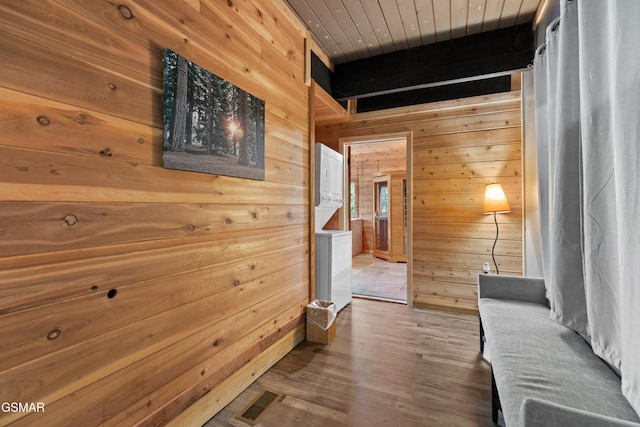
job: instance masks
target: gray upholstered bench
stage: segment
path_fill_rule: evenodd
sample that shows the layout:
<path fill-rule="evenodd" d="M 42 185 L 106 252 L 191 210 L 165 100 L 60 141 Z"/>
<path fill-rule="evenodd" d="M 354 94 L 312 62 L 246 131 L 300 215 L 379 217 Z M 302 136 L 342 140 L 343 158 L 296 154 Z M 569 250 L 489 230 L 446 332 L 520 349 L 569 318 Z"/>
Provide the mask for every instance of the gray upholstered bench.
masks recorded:
<path fill-rule="evenodd" d="M 594 354 L 586 341 L 577 333 L 557 323 L 550 318 L 543 279 L 512 276 L 479 274 L 479 299 L 481 347 L 485 336 L 492 370 L 493 419 L 497 421 L 498 409 L 502 410 L 506 427 L 544 427 L 552 426 L 583 427 L 640 426 L 640 419 L 621 392 L 620 378 L 607 364 Z"/>

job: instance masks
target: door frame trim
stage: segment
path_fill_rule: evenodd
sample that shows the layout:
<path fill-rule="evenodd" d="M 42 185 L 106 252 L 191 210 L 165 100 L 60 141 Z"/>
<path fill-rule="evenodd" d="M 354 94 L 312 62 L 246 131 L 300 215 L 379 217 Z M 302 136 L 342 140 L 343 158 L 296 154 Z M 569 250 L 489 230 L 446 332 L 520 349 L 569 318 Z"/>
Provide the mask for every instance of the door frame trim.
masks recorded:
<path fill-rule="evenodd" d="M 407 197 L 407 264 L 407 307 L 413 308 L 413 236 L 412 232 L 413 218 L 413 187 L 412 158 L 413 131 L 402 131 L 404 132 L 385 133 L 379 134 L 343 137 L 339 138 L 339 149 L 341 154 L 343 154 L 343 196 L 343 206 L 340 210 L 339 219 L 339 228 L 346 231 L 349 230 L 350 215 L 349 210 L 350 200 L 349 165 L 348 159 L 349 147 L 353 145 L 401 139 L 404 138 L 406 143 L 406 161 Z"/>

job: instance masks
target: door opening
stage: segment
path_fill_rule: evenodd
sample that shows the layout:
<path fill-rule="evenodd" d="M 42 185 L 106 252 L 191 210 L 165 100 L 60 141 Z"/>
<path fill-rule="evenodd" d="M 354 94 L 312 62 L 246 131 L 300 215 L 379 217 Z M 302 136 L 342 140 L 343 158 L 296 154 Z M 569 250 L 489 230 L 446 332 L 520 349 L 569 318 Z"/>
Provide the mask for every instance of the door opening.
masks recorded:
<path fill-rule="evenodd" d="M 410 162 L 411 132 L 394 134 L 344 138 L 340 139 L 340 148 L 345 158 L 345 192 L 346 198 L 340 218 L 340 227 L 345 230 L 351 230 L 353 235 L 352 296 L 372 298 L 405 303 L 412 307 L 411 264 L 411 179 Z"/>

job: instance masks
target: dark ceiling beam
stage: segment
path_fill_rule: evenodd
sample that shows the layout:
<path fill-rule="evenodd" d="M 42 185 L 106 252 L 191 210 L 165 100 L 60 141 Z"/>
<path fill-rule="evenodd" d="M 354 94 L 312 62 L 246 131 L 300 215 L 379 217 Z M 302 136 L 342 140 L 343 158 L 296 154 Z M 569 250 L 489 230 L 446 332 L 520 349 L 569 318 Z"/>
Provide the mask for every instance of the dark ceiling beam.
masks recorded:
<path fill-rule="evenodd" d="M 449 80 L 430 83 L 426 83 L 413 86 L 401 87 L 393 89 L 384 90 L 376 92 L 372 92 L 357 96 L 357 99 L 375 97 L 409 91 L 433 88 L 437 87 L 455 85 L 463 83 L 475 82 L 476 81 L 493 79 L 499 77 L 511 76 L 512 73 L 516 71 L 525 71 L 529 68 L 522 68 L 522 69 L 497 72 L 489 74 L 480 75 Z M 345 100 L 351 98 L 345 98 L 343 99 L 339 99 L 339 101 Z"/>
<path fill-rule="evenodd" d="M 534 41 L 530 23 L 409 49 L 336 65 L 331 80 L 332 93 L 335 99 L 340 100 L 366 98 L 477 80 L 489 79 L 527 68 L 534 56 Z"/>
<path fill-rule="evenodd" d="M 452 82 L 445 84 L 417 89 L 391 93 L 383 95 L 359 98 L 357 101 L 357 112 L 361 113 L 399 107 L 455 99 L 499 93 L 511 91 L 512 86 L 511 75 L 495 77 Z"/>

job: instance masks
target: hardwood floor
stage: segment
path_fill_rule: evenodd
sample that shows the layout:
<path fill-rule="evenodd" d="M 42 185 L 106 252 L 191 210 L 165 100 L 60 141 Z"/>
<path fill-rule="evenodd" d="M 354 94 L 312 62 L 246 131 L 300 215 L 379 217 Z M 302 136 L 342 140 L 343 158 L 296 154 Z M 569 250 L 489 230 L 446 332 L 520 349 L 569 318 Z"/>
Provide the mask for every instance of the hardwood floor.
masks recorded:
<path fill-rule="evenodd" d="M 332 343 L 326 346 L 304 342 L 286 356 L 204 426 L 209 427 L 248 426 L 234 417 L 265 389 L 284 394 L 283 398 L 266 412 L 257 425 L 266 427 L 331 426 L 339 427 L 354 426 L 465 426 L 474 427 L 491 426 L 490 367 L 479 355 L 477 316 L 428 310 L 412 310 L 403 305 L 364 299 L 354 299 L 352 303 L 340 312 L 336 320 L 337 334 Z"/>
<path fill-rule="evenodd" d="M 356 255 L 352 260 L 352 295 L 377 298 L 407 303 L 407 264 L 390 262 L 375 257 L 369 252 Z"/>

